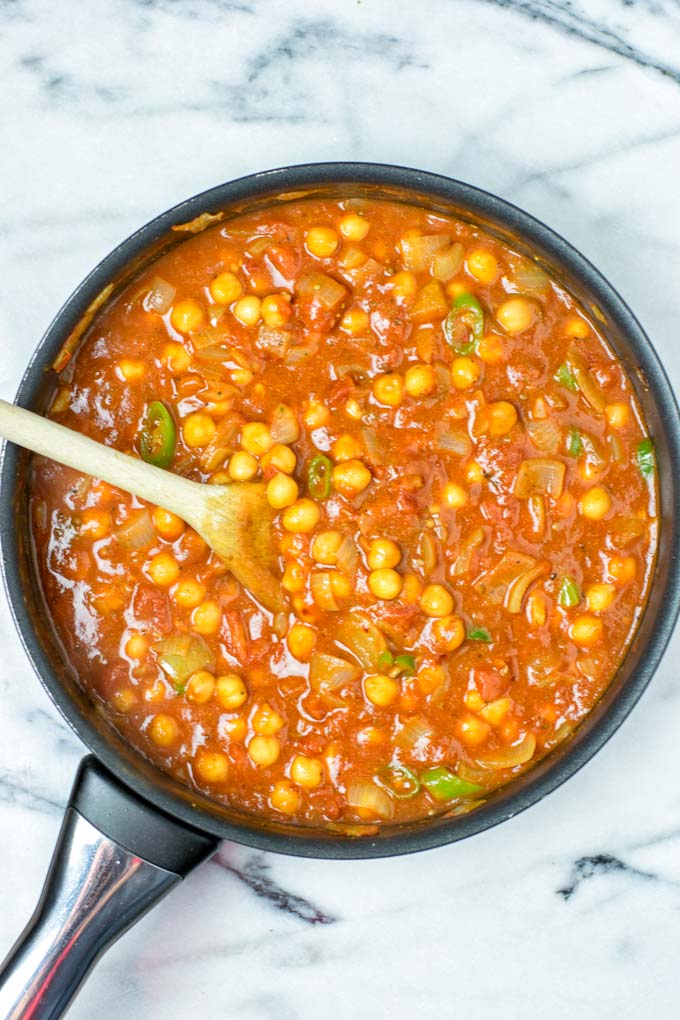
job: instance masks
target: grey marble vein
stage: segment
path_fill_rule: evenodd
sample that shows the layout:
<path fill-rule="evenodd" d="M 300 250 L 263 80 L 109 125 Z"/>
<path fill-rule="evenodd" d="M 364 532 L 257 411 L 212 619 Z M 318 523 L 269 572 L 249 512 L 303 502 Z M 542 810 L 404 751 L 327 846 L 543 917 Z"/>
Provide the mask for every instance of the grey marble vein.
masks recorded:
<path fill-rule="evenodd" d="M 322 909 L 305 898 L 287 891 L 270 877 L 270 864 L 263 855 L 253 854 L 240 866 L 229 861 L 229 848 L 221 849 L 212 859 L 212 863 L 226 870 L 248 886 L 255 895 L 268 901 L 274 908 L 299 919 L 310 925 L 331 925 L 338 919 L 332 914 Z"/>

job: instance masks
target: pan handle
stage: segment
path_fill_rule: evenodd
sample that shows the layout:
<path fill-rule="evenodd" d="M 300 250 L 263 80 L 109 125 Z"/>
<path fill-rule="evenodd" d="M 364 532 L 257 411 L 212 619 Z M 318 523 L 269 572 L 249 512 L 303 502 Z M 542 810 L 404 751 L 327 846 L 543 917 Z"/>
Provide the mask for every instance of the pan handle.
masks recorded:
<path fill-rule="evenodd" d="M 108 947 L 200 863 L 216 851 L 219 841 L 172 818 L 133 794 L 90 756 L 81 761 L 39 903 L 26 928 L 0 968 L 0 1020 L 56 1020 L 64 1014 L 92 968 Z"/>

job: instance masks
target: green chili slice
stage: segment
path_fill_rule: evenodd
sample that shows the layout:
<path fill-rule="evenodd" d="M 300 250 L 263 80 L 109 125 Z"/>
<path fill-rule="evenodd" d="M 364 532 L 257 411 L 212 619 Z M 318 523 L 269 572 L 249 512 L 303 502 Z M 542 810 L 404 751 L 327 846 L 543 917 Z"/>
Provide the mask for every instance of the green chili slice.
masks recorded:
<path fill-rule="evenodd" d="M 176 429 L 172 415 L 163 402 L 159 401 L 154 401 L 148 406 L 143 423 L 140 438 L 140 452 L 144 461 L 158 467 L 165 468 L 169 466 L 174 456 L 176 445 Z"/>
<path fill-rule="evenodd" d="M 444 766 L 438 766 L 421 773 L 420 780 L 422 784 L 431 796 L 438 801 L 447 801 L 461 797 L 470 796 L 480 791 L 482 787 L 474 783 L 462 779 L 449 769 Z"/>
<path fill-rule="evenodd" d="M 327 499 L 331 491 L 332 468 L 333 466 L 331 460 L 325 456 L 320 454 L 313 457 L 309 464 L 307 472 L 308 476 L 308 489 L 309 493 L 313 498 L 320 499 Z"/>
<path fill-rule="evenodd" d="M 410 654 L 402 654 L 395 657 L 394 662 L 394 666 L 398 668 L 400 674 L 411 676 L 415 675 L 416 669 L 416 661 L 414 656 Z"/>
<path fill-rule="evenodd" d="M 558 596 L 558 603 L 563 608 L 570 608 L 579 604 L 582 596 L 579 588 L 575 580 L 569 576 L 564 576 L 562 579 Z"/>
<path fill-rule="evenodd" d="M 574 392 L 578 391 L 578 383 L 569 365 L 565 361 L 557 370 L 554 377 L 556 381 L 566 388 Z"/>
<path fill-rule="evenodd" d="M 647 478 L 654 474 L 656 464 L 654 446 L 651 438 L 647 438 L 638 443 L 636 454 L 637 465 L 643 477 Z"/>
<path fill-rule="evenodd" d="M 468 631 L 467 636 L 468 640 L 480 641 L 486 643 L 491 643 L 491 636 L 488 630 L 482 627 L 473 627 Z"/>
<path fill-rule="evenodd" d="M 575 428 L 571 427 L 569 431 L 567 446 L 568 454 L 574 457 L 580 457 L 583 453 L 583 444 L 580 432 Z"/>
<path fill-rule="evenodd" d="M 379 655 L 377 662 L 378 671 L 382 674 L 387 674 L 392 668 L 394 664 L 394 659 L 392 654 L 388 649 Z"/>
<path fill-rule="evenodd" d="M 376 777 L 379 783 L 387 789 L 396 799 L 408 799 L 416 795 L 422 786 L 416 774 L 404 765 L 392 764 L 380 769 Z"/>
<path fill-rule="evenodd" d="M 410 654 L 401 654 L 395 657 L 387 650 L 380 654 L 377 661 L 377 667 L 380 673 L 394 677 L 401 675 L 411 676 L 415 675 L 416 669 L 416 661 L 414 656 Z"/>
<path fill-rule="evenodd" d="M 483 336 L 484 330 L 484 314 L 481 304 L 475 296 L 467 292 L 463 292 L 454 299 L 449 314 L 443 324 L 444 333 L 449 344 L 459 355 L 468 355 L 473 352 Z"/>

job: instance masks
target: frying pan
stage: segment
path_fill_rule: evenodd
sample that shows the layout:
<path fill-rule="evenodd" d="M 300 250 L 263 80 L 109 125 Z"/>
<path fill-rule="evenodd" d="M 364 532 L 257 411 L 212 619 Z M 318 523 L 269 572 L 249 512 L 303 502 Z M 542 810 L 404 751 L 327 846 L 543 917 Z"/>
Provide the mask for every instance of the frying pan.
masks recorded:
<path fill-rule="evenodd" d="M 227 217 L 295 198 L 342 194 L 409 202 L 473 221 L 516 248 L 532 254 L 598 318 L 610 344 L 628 371 L 655 441 L 660 489 L 659 549 L 650 596 L 629 649 L 614 681 L 575 733 L 534 768 L 488 798 L 485 804 L 466 815 L 443 814 L 423 821 L 385 825 L 376 836 L 351 837 L 326 830 L 253 816 L 213 801 L 160 771 L 122 739 L 80 688 L 49 623 L 32 559 L 25 491 L 27 454 L 7 443 L 0 466 L 0 534 L 4 579 L 11 610 L 29 659 L 55 705 L 91 752 L 79 767 L 40 901 L 29 923 L 0 969 L 0 1016 L 6 1020 L 53 1020 L 64 1013 L 96 960 L 124 932 L 225 839 L 284 854 L 335 859 L 378 857 L 410 853 L 467 838 L 515 815 L 561 785 L 603 746 L 634 707 L 657 667 L 680 609 L 680 564 L 677 551 L 678 507 L 680 503 L 680 417 L 671 387 L 651 343 L 631 311 L 604 277 L 564 239 L 528 214 L 497 197 L 463 183 L 412 169 L 364 163 L 328 163 L 290 167 L 252 175 L 198 194 L 151 221 L 116 248 L 88 276 L 63 306 L 38 346 L 19 387 L 16 403 L 43 412 L 56 383 L 51 365 L 67 338 L 78 336 L 94 310 L 161 253 L 188 235 L 172 229 L 206 212 Z"/>

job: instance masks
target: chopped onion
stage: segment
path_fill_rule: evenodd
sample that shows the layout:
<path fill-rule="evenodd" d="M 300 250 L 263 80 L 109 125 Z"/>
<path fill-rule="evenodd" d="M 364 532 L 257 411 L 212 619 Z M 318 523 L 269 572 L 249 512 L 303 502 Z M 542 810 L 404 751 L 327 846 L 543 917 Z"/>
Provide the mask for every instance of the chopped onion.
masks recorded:
<path fill-rule="evenodd" d="M 346 287 L 332 277 L 319 273 L 310 273 L 299 278 L 296 283 L 296 293 L 305 301 L 318 303 L 326 309 L 334 309 L 345 300 L 348 292 Z"/>
<path fill-rule="evenodd" d="M 418 272 L 429 269 L 435 255 L 442 249 L 447 247 L 451 242 L 451 235 L 441 234 L 420 235 L 408 233 L 401 238 L 400 245 L 403 266 L 407 271 Z"/>
<path fill-rule="evenodd" d="M 292 337 L 290 330 L 271 327 L 261 323 L 258 328 L 256 343 L 260 349 L 275 357 L 286 357 Z"/>
<path fill-rule="evenodd" d="M 602 452 L 600 444 L 590 435 L 585 432 L 581 432 L 580 437 L 581 441 L 581 445 L 586 456 L 586 461 L 590 467 L 596 472 L 602 470 L 606 463 L 606 459 Z"/>
<path fill-rule="evenodd" d="M 609 437 L 609 443 L 611 459 L 614 462 L 621 462 L 624 458 L 624 454 L 622 444 L 619 436 L 612 434 Z"/>
<path fill-rule="evenodd" d="M 163 314 L 169 310 L 176 294 L 176 288 L 159 276 L 154 276 L 150 282 L 150 289 L 143 300 L 143 306 L 146 311 Z"/>
<path fill-rule="evenodd" d="M 508 587 L 505 602 L 506 609 L 512 614 L 516 614 L 521 611 L 524 598 L 531 584 L 539 578 L 547 569 L 547 563 L 539 563 L 534 567 L 527 570 L 513 581 Z"/>
<path fill-rule="evenodd" d="M 215 325 L 209 325 L 192 334 L 191 341 L 194 350 L 197 354 L 207 348 L 211 348 L 230 340 L 229 335 L 223 327 Z"/>
<path fill-rule="evenodd" d="M 477 580 L 473 586 L 489 602 L 499 605 L 503 603 L 511 586 L 526 573 L 536 567 L 537 563 L 536 559 L 520 552 L 509 550 L 504 553 L 496 566 L 486 572 Z"/>
<path fill-rule="evenodd" d="M 432 267 L 431 271 L 433 276 L 443 282 L 448 282 L 460 269 L 462 265 L 464 256 L 464 249 L 462 244 L 455 242 L 454 243 L 437 251 L 432 261 Z"/>
<path fill-rule="evenodd" d="M 461 547 L 452 569 L 453 576 L 459 576 L 466 573 L 470 570 L 473 554 L 483 543 L 485 539 L 485 533 L 484 529 L 480 527 L 472 531 L 465 539 Z"/>
<path fill-rule="evenodd" d="M 547 419 L 536 421 L 531 421 L 527 423 L 527 431 L 532 441 L 538 450 L 546 454 L 555 455 L 559 451 L 562 441 L 562 434 L 560 429 L 552 418 L 545 418 Z"/>
<path fill-rule="evenodd" d="M 533 734 L 528 733 L 517 743 L 507 748 L 489 752 L 477 760 L 477 764 L 484 768 L 498 769 L 515 767 L 526 763 L 533 757 L 536 747 L 536 740 Z"/>
<path fill-rule="evenodd" d="M 414 751 L 419 744 L 421 748 L 429 743 L 434 731 L 432 727 L 426 719 L 422 716 L 415 716 L 408 720 L 398 733 L 395 739 L 395 744 L 403 750 L 410 751 Z"/>
<path fill-rule="evenodd" d="M 378 436 L 376 430 L 367 426 L 360 429 L 360 435 L 367 455 L 367 459 L 374 465 L 382 465 L 383 459 L 379 449 Z"/>
<path fill-rule="evenodd" d="M 336 553 L 336 566 L 351 579 L 353 580 L 355 576 L 358 557 L 358 553 L 356 545 L 354 541 L 349 535 L 345 535 L 342 540 Z"/>
<path fill-rule="evenodd" d="M 146 508 L 132 513 L 130 517 L 114 534 L 117 541 L 124 549 L 136 550 L 148 547 L 153 544 L 157 537 L 152 518 L 151 512 Z"/>
<path fill-rule="evenodd" d="M 275 408 L 270 426 L 270 433 L 273 443 L 287 445 L 296 442 L 300 436 L 300 429 L 297 417 L 291 408 L 287 405 L 282 403 Z"/>
<path fill-rule="evenodd" d="M 371 781 L 365 780 L 354 780 L 349 785 L 346 796 L 348 805 L 355 810 L 362 816 L 376 817 L 387 820 L 393 817 L 394 811 L 393 801 L 386 792 Z"/>
<path fill-rule="evenodd" d="M 210 346 L 198 347 L 195 350 L 196 358 L 202 362 L 213 362 L 224 363 L 230 361 L 233 356 L 233 350 L 221 344 L 214 344 Z"/>
<path fill-rule="evenodd" d="M 546 272 L 536 263 L 529 259 L 522 259 L 513 272 L 513 281 L 521 292 L 535 295 L 546 290 L 549 285 L 549 278 Z"/>
<path fill-rule="evenodd" d="M 178 690 L 183 687 L 190 676 L 197 671 L 205 669 L 212 670 L 215 664 L 213 653 L 202 637 L 192 634 L 174 634 L 156 643 L 151 647 L 157 656 L 160 666 Z"/>
<path fill-rule="evenodd" d="M 256 256 L 262 254 L 270 248 L 274 244 L 274 240 L 272 237 L 264 235 L 257 235 L 246 244 L 246 249 L 249 254 Z"/>
<path fill-rule="evenodd" d="M 285 364 L 288 366 L 296 366 L 305 361 L 308 357 L 316 352 L 317 346 L 297 346 L 292 348 L 291 348 L 285 358 Z"/>
<path fill-rule="evenodd" d="M 467 433 L 461 430 L 443 432 L 437 436 L 437 445 L 441 448 L 460 456 L 468 456 L 472 450 L 472 443 Z"/>
<path fill-rule="evenodd" d="M 523 461 L 520 465 L 514 486 L 514 495 L 518 498 L 524 499 L 534 495 L 548 494 L 554 498 L 559 498 L 563 492 L 566 467 L 564 463 L 556 459 L 540 458 L 532 458 Z"/>
<path fill-rule="evenodd" d="M 358 678 L 359 674 L 359 669 L 345 659 L 324 653 L 314 653 L 310 661 L 309 681 L 313 690 L 323 693 L 334 691 Z"/>
<path fill-rule="evenodd" d="M 571 344 L 567 353 L 567 361 L 579 388 L 584 397 L 593 410 L 601 416 L 603 414 L 606 403 L 606 399 L 590 370 L 584 357 L 575 345 Z"/>
<path fill-rule="evenodd" d="M 210 441 L 201 454 L 200 461 L 202 469 L 207 472 L 215 472 L 235 449 L 238 435 L 240 430 L 240 419 L 226 415 L 221 421 Z"/>
<path fill-rule="evenodd" d="M 425 530 L 421 535 L 419 545 L 419 557 L 422 561 L 423 571 L 425 576 L 429 576 L 434 570 L 437 565 L 438 557 L 437 545 L 431 531 Z"/>
<path fill-rule="evenodd" d="M 372 621 L 362 614 L 357 612 L 353 612 L 340 619 L 335 631 L 336 640 L 355 656 L 365 670 L 371 672 L 376 672 L 379 667 L 379 659 L 388 649 L 387 641 L 384 635 Z"/>
<path fill-rule="evenodd" d="M 409 310 L 409 317 L 412 323 L 422 323 L 440 321 L 449 313 L 449 304 L 439 281 L 432 280 L 419 290 Z"/>
<path fill-rule="evenodd" d="M 335 597 L 332 582 L 332 576 L 330 571 L 315 571 L 310 578 L 310 587 L 313 598 L 318 607 L 323 610 L 335 612 L 341 609 Z"/>
<path fill-rule="evenodd" d="M 611 528 L 609 535 L 611 543 L 616 547 L 625 546 L 639 539 L 645 535 L 647 531 L 647 526 L 645 522 L 637 517 L 634 516 L 630 517 L 617 517 L 612 521 Z"/>
<path fill-rule="evenodd" d="M 563 665 L 562 660 L 558 653 L 553 651 L 547 651 L 536 656 L 527 667 L 527 677 L 530 685 L 543 688 L 552 686 L 561 680 L 563 676 Z"/>

